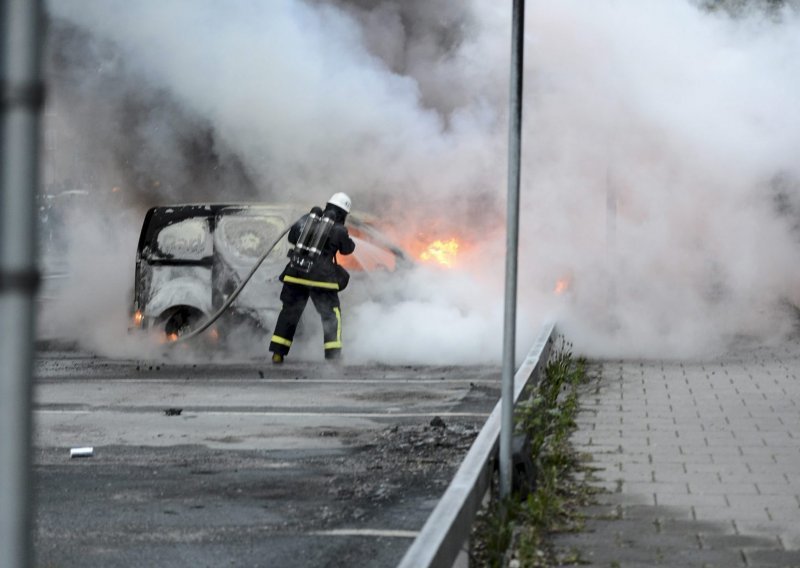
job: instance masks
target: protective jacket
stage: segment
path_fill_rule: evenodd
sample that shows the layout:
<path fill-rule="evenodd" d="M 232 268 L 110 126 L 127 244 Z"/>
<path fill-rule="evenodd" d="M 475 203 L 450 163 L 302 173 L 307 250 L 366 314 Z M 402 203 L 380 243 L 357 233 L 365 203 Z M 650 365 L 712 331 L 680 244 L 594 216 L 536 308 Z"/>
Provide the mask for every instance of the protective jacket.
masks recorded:
<path fill-rule="evenodd" d="M 336 264 L 335 257 L 337 251 L 344 255 L 351 254 L 355 248 L 355 243 L 350 237 L 347 229 L 343 223 L 337 220 L 332 227 L 319 257 L 314 263 L 309 273 L 295 269 L 290 262 L 281 274 L 280 280 L 285 283 L 339 291 L 346 286 L 349 276 L 344 268 Z M 302 228 L 309 215 L 307 213 L 293 225 L 288 234 L 288 239 L 291 244 L 296 244 Z"/>

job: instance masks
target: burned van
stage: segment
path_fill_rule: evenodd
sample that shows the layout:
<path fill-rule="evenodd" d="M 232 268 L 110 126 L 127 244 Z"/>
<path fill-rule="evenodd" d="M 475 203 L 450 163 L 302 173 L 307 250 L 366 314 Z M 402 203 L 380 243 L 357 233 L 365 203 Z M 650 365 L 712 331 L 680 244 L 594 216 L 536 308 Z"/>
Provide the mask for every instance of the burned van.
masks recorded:
<path fill-rule="evenodd" d="M 291 245 L 282 233 L 308 210 L 290 205 L 232 204 L 198 204 L 153 207 L 146 213 L 137 249 L 132 314 L 133 328 L 160 331 L 169 339 L 176 339 L 216 313 L 249 274 L 254 266 L 277 240 L 276 245 L 210 333 L 224 337 L 236 328 L 246 325 L 265 332 L 271 332 L 280 309 L 279 293 L 282 285 L 278 278 L 286 264 Z M 356 281 L 371 272 L 393 271 L 408 261 L 404 252 L 392 243 L 363 216 L 355 213 L 348 216 L 347 225 L 356 243 L 356 254 L 341 259 Z"/>

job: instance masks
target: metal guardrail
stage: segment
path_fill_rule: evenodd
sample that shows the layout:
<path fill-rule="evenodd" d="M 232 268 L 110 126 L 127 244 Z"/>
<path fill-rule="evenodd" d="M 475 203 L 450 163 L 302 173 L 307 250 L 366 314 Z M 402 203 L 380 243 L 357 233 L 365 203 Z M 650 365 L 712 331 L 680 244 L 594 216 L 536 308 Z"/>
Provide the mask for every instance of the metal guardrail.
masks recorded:
<path fill-rule="evenodd" d="M 470 533 L 473 521 L 491 484 L 495 458 L 498 452 L 501 417 L 501 403 L 499 400 L 447 489 L 415 540 L 399 564 L 399 568 L 451 568 Z M 545 370 L 555 335 L 555 323 L 544 324 L 536 341 L 514 377 L 514 402 L 515 406 L 524 388 L 532 381 L 538 383 Z"/>

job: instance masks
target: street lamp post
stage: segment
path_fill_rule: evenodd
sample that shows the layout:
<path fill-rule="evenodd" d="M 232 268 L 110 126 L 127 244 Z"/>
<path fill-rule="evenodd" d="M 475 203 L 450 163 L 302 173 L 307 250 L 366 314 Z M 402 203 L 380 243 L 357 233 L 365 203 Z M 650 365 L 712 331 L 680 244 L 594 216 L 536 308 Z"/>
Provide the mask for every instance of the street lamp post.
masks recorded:
<path fill-rule="evenodd" d="M 32 542 L 31 423 L 33 337 L 34 331 L 33 303 L 38 277 L 35 260 L 36 214 L 35 199 L 38 175 L 39 114 L 43 103 L 43 90 L 40 78 L 41 5 L 39 0 L 4 0 L 0 5 L 0 93 L 2 104 L 0 119 L 0 568 L 23 568 L 33 564 Z"/>
<path fill-rule="evenodd" d="M 511 494 L 512 480 L 513 397 L 514 385 L 516 326 L 517 280 L 521 153 L 524 34 L 524 0 L 514 0 L 512 15 L 512 32 L 509 119 L 507 218 L 505 293 L 502 382 L 501 399 L 501 428 L 499 454 L 499 485 L 501 498 L 506 498 Z"/>

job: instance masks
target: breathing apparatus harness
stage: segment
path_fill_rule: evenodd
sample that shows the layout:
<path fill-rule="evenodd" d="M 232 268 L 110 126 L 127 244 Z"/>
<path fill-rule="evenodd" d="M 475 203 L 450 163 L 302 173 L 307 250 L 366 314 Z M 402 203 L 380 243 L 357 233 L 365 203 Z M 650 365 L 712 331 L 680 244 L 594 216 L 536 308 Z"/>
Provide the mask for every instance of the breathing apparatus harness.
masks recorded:
<path fill-rule="evenodd" d="M 289 256 L 292 267 L 304 273 L 309 273 L 314 264 L 321 254 L 335 221 L 333 211 L 322 212 L 320 208 L 314 207 L 308 215 L 295 245 Z"/>

